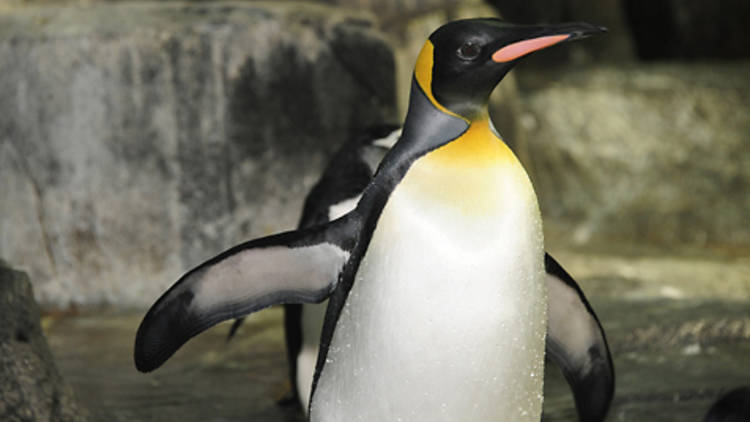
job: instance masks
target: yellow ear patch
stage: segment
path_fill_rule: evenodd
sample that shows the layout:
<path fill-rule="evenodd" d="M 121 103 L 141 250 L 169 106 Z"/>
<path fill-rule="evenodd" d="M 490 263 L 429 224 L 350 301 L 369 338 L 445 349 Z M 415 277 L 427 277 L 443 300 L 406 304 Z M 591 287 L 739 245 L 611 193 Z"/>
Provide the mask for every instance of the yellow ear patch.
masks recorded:
<path fill-rule="evenodd" d="M 434 46 L 431 41 L 427 40 L 420 52 L 417 59 L 414 72 L 414 76 L 417 82 L 432 104 L 441 111 L 449 115 L 460 118 L 468 122 L 467 119 L 447 109 L 435 99 L 432 90 L 432 77 L 434 61 Z"/>

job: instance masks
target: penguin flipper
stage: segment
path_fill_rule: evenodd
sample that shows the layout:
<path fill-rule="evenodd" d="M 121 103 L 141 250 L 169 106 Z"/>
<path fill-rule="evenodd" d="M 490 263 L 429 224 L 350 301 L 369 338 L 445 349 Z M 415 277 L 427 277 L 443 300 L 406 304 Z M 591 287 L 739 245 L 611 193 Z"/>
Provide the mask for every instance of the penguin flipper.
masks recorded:
<path fill-rule="evenodd" d="M 228 342 L 232 340 L 236 334 L 242 324 L 243 324 L 245 318 L 244 316 L 242 317 L 236 318 L 233 322 L 227 335 L 226 341 Z"/>
<path fill-rule="evenodd" d="M 604 420 L 610 405 L 614 392 L 614 370 L 609 349 L 604 332 L 597 317 L 577 283 L 549 254 L 545 254 L 545 266 L 549 292 L 548 319 L 548 328 L 546 346 L 548 356 L 562 371 L 573 392 L 580 422 L 599 422 Z"/>
<path fill-rule="evenodd" d="M 328 224 L 307 229 L 287 232 L 242 243 L 222 253 L 189 271 L 158 299 L 145 316 L 136 335 L 134 357 L 137 370 L 148 372 L 159 367 L 189 339 L 221 321 L 242 316 L 273 305 L 288 303 L 317 303 L 327 298 L 335 289 L 341 272 L 349 258 L 356 234 L 357 220 L 350 215 Z"/>

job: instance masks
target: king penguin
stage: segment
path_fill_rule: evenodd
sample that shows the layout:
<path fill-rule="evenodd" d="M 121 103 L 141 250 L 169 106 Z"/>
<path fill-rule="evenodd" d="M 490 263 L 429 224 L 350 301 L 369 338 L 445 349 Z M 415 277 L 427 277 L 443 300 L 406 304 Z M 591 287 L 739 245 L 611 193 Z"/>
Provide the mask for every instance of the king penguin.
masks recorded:
<path fill-rule="evenodd" d="M 490 92 L 521 56 L 549 46 L 601 33 L 603 29 L 584 23 L 537 26 L 515 25 L 495 19 L 469 19 L 445 24 L 429 37 L 417 59 L 403 134 L 381 163 L 354 210 L 329 223 L 249 241 L 229 249 L 186 273 L 148 311 L 136 334 L 135 365 L 141 372 L 156 369 L 190 338 L 222 320 L 239 317 L 275 304 L 319 302 L 329 297 L 308 412 L 312 421 L 390 420 L 487 421 L 493 420 L 540 421 L 547 312 L 547 295 L 541 219 L 534 190 L 522 166 L 494 130 L 486 110 Z"/>
<path fill-rule="evenodd" d="M 602 422 L 606 416 L 614 393 L 614 369 L 604 330 L 582 290 L 571 276 L 550 254 L 545 253 L 545 266 L 548 294 L 548 319 L 546 345 L 546 358 L 561 370 L 572 391 L 580 422 Z M 384 156 L 401 136 L 401 128 L 392 124 L 382 124 L 369 127 L 345 142 L 329 161 L 320 178 L 306 197 L 298 228 L 304 228 L 327 223 L 353 210 Z M 284 323 L 291 391 L 279 404 L 295 405 L 307 412 L 327 302 L 315 304 L 288 304 L 284 306 Z M 231 326 L 229 338 L 233 336 L 242 322 L 242 317 Z"/>

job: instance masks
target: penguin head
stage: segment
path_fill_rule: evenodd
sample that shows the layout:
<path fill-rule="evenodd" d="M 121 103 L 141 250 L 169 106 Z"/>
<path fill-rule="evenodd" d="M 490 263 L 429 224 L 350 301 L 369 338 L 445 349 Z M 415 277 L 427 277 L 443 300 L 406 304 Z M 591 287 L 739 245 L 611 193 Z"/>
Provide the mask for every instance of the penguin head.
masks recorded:
<path fill-rule="evenodd" d="M 442 111 L 470 120 L 485 112 L 490 93 L 520 58 L 532 52 L 560 43 L 603 33 L 607 29 L 584 23 L 573 23 L 550 25 L 518 25 L 491 18 L 457 20 L 444 25 L 432 33 L 419 55 L 415 68 L 415 78 L 420 87 L 435 106 Z"/>

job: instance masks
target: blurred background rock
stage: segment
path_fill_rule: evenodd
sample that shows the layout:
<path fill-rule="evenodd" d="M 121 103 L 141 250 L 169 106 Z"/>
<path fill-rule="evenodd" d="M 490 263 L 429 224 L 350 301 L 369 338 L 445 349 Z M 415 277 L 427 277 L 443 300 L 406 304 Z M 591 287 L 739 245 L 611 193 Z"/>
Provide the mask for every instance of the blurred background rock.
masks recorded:
<path fill-rule="evenodd" d="M 145 306 L 182 270 L 244 239 L 295 227 L 305 195 L 331 152 L 356 131 L 394 115 L 393 60 L 389 47 L 368 21 L 352 13 L 312 4 L 233 4 L 121 3 L 33 6 L 10 10 L 0 16 L 0 90 L 0 137 L 1 234 L 0 255 L 32 274 L 39 300 L 47 306 L 114 304 L 121 306 Z"/>
<path fill-rule="evenodd" d="M 444 21 L 465 17 L 501 15 L 515 22 L 532 23 L 585 20 L 607 26 L 611 32 L 605 37 L 546 51 L 522 63 L 493 94 L 492 111 L 499 129 L 529 169 L 540 198 L 550 249 L 620 248 L 740 254 L 750 251 L 750 102 L 748 5 L 740 1 L 621 1 L 343 0 L 268 3 L 77 1 L 18 1 L 3 2 L 0 19 L 0 85 L 4 94 L 0 99 L 0 186 L 2 190 L 0 255 L 33 275 L 38 299 L 47 306 L 106 304 L 143 307 L 181 271 L 238 241 L 294 227 L 303 196 L 331 151 L 358 129 L 381 120 L 399 121 L 404 114 L 413 60 L 427 35 Z"/>
<path fill-rule="evenodd" d="M 525 59 L 500 85 L 491 100 L 491 112 L 500 132 L 525 164 L 535 184 L 545 221 L 547 247 L 577 278 L 594 303 L 614 344 L 616 365 L 626 369 L 616 402 L 619 420 L 656 420 L 648 406 L 672 400 L 694 402 L 694 407 L 667 420 L 688 420 L 727 386 L 718 380 L 748 378 L 748 302 L 750 295 L 750 2 L 739 0 L 700 1 L 696 0 L 340 0 L 255 2 L 0 0 L 0 257 L 29 274 L 42 309 L 144 309 L 185 270 L 239 241 L 295 227 L 304 196 L 333 150 L 364 126 L 383 121 L 402 121 L 414 59 L 428 34 L 448 19 L 498 15 L 520 24 L 586 20 L 610 28 L 607 36 L 552 49 Z M 78 355 L 97 357 L 101 349 L 72 352 L 91 319 L 61 323 L 50 339 L 77 387 L 94 397 L 106 388 L 86 381 L 97 372 L 77 363 Z M 117 319 L 92 331 L 109 339 L 128 337 L 110 349 L 113 355 L 129 348 L 137 319 Z M 650 373 L 695 380 L 655 387 L 639 396 L 638 377 Z M 571 406 L 548 396 L 547 404 L 566 409 L 549 420 L 564 420 Z M 113 363 L 108 370 L 129 380 L 130 373 Z M 642 338 L 641 333 L 665 338 L 659 345 Z M 668 314 L 673 318 L 662 327 L 652 319 Z M 679 361 L 671 367 L 659 366 L 666 355 Z M 269 322 L 263 319 L 251 332 L 264 332 Z M 121 420 L 150 420 L 125 412 Z M 278 332 L 269 340 L 280 347 Z"/>

